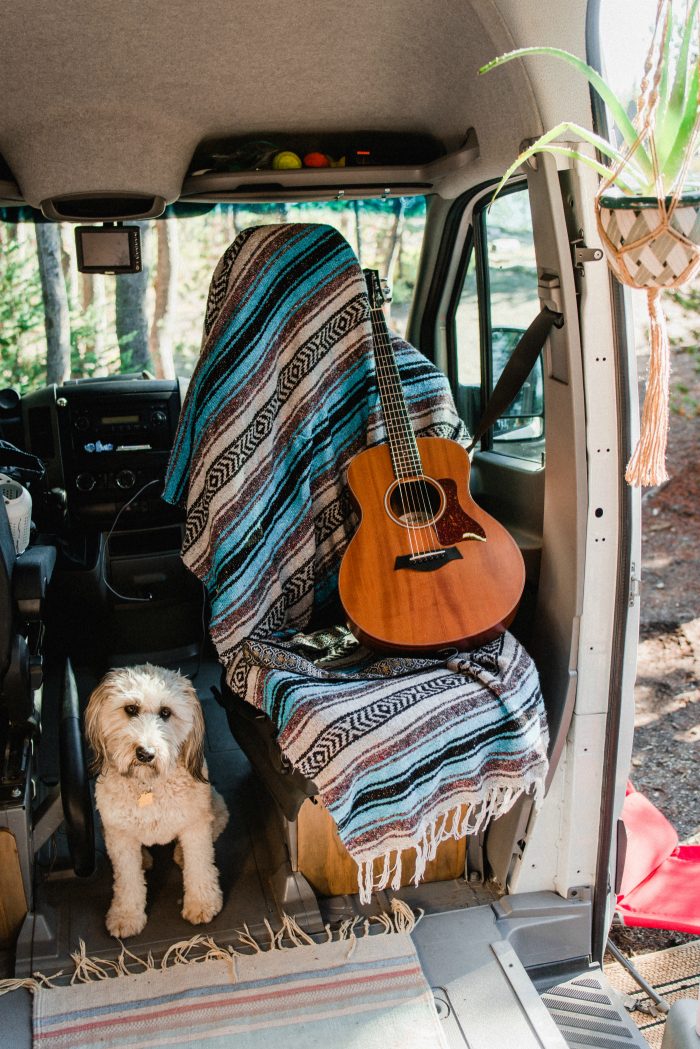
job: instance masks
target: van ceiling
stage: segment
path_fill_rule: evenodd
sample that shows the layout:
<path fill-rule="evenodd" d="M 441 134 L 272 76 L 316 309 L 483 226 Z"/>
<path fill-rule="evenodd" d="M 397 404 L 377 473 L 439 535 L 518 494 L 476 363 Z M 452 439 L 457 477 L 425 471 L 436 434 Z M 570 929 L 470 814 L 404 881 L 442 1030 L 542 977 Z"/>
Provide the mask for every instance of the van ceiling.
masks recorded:
<path fill-rule="evenodd" d="M 513 64 L 478 78 L 477 67 L 501 52 L 526 44 L 555 44 L 584 55 L 585 4 L 580 0 L 561 0 L 549 6 L 535 0 L 143 0 L 5 0 L 0 7 L 0 149 L 26 201 L 36 207 L 46 198 L 79 193 L 142 193 L 176 200 L 195 147 L 205 138 L 270 133 L 314 133 L 368 130 L 432 133 L 451 151 L 462 143 L 470 125 L 477 131 L 485 175 L 494 175 L 511 161 L 521 141 L 564 117 L 590 124 L 586 95 L 560 64 L 548 59 Z"/>

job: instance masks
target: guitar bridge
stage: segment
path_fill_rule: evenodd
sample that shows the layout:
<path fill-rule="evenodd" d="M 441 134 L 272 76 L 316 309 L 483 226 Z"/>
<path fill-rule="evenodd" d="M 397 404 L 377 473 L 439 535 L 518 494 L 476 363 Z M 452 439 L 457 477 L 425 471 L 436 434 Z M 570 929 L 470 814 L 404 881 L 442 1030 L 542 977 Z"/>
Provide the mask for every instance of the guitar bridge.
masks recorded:
<path fill-rule="evenodd" d="M 463 559 L 458 547 L 450 547 L 446 549 L 429 550 L 414 554 L 401 555 L 396 557 L 394 571 L 405 569 L 416 571 L 434 571 L 450 561 Z"/>

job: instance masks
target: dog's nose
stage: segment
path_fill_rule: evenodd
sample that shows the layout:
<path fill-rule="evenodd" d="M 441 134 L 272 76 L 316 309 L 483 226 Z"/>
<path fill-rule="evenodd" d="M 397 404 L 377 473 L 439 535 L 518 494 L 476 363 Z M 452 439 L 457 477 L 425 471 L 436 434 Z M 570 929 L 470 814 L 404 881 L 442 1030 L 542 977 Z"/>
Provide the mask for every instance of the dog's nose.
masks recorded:
<path fill-rule="evenodd" d="M 145 764 L 152 762 L 155 756 L 155 751 L 139 746 L 135 751 L 138 761 Z"/>

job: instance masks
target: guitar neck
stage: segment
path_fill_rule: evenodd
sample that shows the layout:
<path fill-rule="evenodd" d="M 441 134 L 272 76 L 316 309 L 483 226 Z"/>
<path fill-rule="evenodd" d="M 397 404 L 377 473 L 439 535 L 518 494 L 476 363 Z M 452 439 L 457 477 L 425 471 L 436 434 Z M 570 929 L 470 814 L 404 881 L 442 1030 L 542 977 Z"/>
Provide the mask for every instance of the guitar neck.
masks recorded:
<path fill-rule="evenodd" d="M 423 475 L 422 465 L 402 386 L 401 380 L 389 333 L 382 309 L 383 298 L 377 305 L 374 286 L 379 280 L 376 271 L 364 270 L 368 288 L 377 379 L 382 409 L 394 472 L 397 480 Z"/>

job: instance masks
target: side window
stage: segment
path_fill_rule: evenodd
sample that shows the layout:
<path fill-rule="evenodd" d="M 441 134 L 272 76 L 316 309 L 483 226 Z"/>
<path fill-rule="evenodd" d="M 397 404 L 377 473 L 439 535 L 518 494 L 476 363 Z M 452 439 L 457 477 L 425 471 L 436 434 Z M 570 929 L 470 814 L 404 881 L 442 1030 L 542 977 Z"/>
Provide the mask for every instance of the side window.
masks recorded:
<path fill-rule="evenodd" d="M 539 312 L 538 283 L 528 194 L 524 188 L 498 197 L 489 211 L 485 205 L 475 212 L 472 238 L 467 246 L 467 262 L 462 285 L 453 311 L 454 335 L 454 372 L 458 409 L 472 433 L 489 396 L 521 336 Z M 511 406 L 482 440 L 481 448 L 543 465 L 544 461 L 544 408 L 542 363 L 539 359 Z"/>

